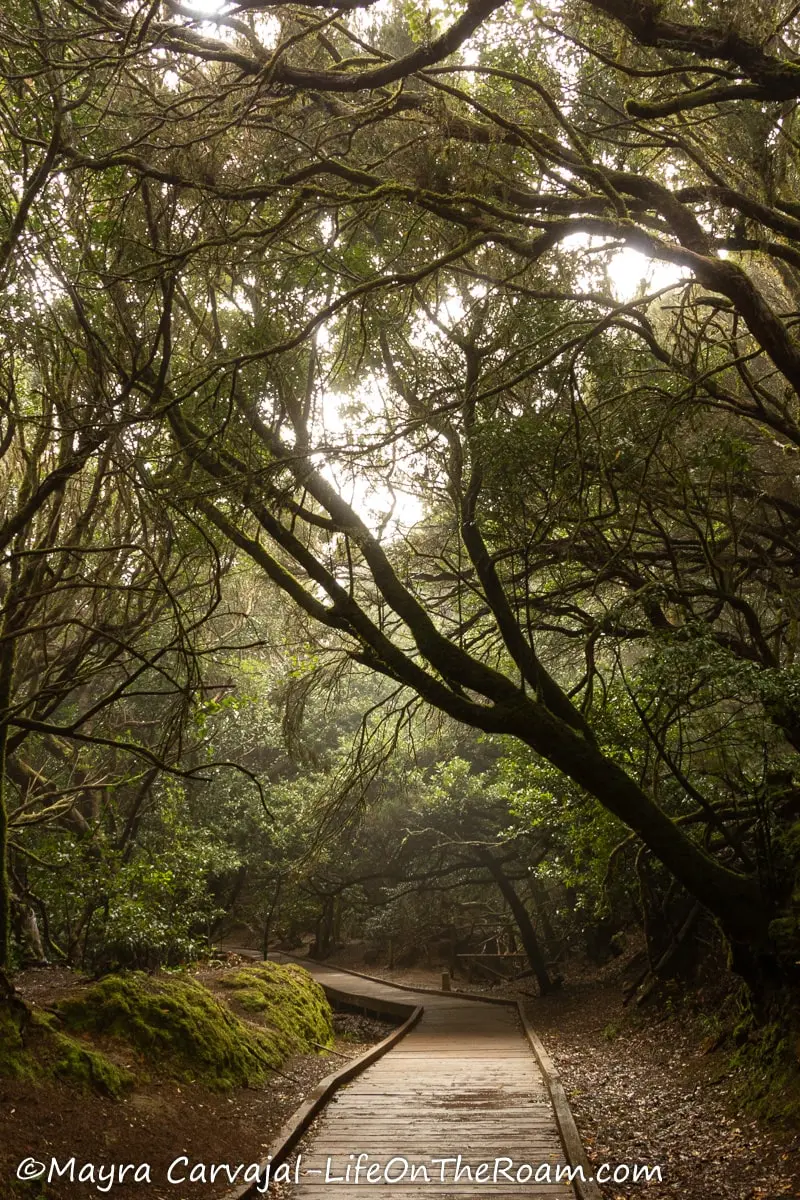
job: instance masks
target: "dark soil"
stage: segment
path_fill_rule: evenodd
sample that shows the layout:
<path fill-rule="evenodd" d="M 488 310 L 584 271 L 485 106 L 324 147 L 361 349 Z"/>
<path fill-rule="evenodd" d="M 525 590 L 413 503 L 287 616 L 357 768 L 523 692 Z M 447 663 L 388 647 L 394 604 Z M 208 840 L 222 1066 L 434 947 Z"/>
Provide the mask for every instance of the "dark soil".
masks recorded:
<path fill-rule="evenodd" d="M 157 1078 L 157 1063 L 150 1066 L 155 1079 L 118 1101 L 88 1093 L 79 1093 L 61 1082 L 30 1083 L 0 1078 L 0 1197 L 33 1200 L 76 1200 L 110 1194 L 90 1182 L 72 1182 L 66 1177 L 47 1186 L 18 1184 L 15 1179 L 17 1165 L 28 1156 L 44 1163 L 55 1157 L 62 1166 L 74 1155 L 76 1176 L 82 1165 L 150 1164 L 150 1186 L 128 1180 L 112 1188 L 110 1195 L 123 1200 L 218 1200 L 232 1189 L 223 1172 L 216 1184 L 198 1184 L 181 1188 L 166 1182 L 167 1167 L 182 1154 L 192 1163 L 247 1164 L 264 1160 L 276 1133 L 322 1079 L 387 1035 L 394 1026 L 361 1016 L 335 1014 L 336 1042 L 332 1053 L 299 1056 L 287 1061 L 263 1089 L 240 1089 L 228 1095 Z M 46 1006 L 81 983 L 73 973 L 57 969 L 27 971 L 14 980 L 29 1003 Z M 199 973 L 208 984 L 208 968 Z"/>

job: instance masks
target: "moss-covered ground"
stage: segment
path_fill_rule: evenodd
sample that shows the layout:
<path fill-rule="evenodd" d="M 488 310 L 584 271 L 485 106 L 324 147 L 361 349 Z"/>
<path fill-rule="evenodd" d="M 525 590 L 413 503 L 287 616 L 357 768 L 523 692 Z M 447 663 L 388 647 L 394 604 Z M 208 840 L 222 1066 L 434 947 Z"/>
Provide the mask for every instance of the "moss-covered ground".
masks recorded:
<path fill-rule="evenodd" d="M 32 1013 L 23 1027 L 15 1015 L 0 1007 L 0 1077 L 36 1082 L 40 1079 L 59 1078 L 80 1088 L 89 1088 L 102 1094 L 117 1097 L 134 1083 L 134 1077 L 128 1070 L 118 1065 L 101 1050 L 87 1045 L 60 1030 L 55 1019 L 48 1014 Z"/>
<path fill-rule="evenodd" d="M 0 1075 L 31 1080 L 56 1077 L 113 1097 L 132 1085 L 155 1076 L 200 1083 L 216 1092 L 262 1084 L 290 1055 L 320 1051 L 332 1044 L 331 1012 L 323 992 L 303 968 L 266 963 L 227 972 L 219 977 L 215 994 L 196 980 L 181 975 L 153 977 L 139 973 L 111 976 L 61 999 L 49 1013 L 34 1012 L 22 1028 L 17 1017 L 0 1009 Z"/>
<path fill-rule="evenodd" d="M 220 983 L 227 993 L 229 1002 L 234 1009 L 257 1021 L 281 1044 L 298 1051 L 331 1046 L 333 1039 L 331 1011 L 322 989 L 301 966 L 293 964 L 283 965 L 265 962 L 258 965 L 230 972 L 221 977 Z"/>
<path fill-rule="evenodd" d="M 783 1130 L 797 1131 L 800 1127 L 800 1025 L 794 1012 L 790 1010 L 768 1025 L 760 1025 L 747 1019 L 743 1020 L 734 1032 L 734 1039 L 740 1044 L 727 1061 L 737 1073 L 735 1092 L 738 1100 L 745 1110 Z"/>

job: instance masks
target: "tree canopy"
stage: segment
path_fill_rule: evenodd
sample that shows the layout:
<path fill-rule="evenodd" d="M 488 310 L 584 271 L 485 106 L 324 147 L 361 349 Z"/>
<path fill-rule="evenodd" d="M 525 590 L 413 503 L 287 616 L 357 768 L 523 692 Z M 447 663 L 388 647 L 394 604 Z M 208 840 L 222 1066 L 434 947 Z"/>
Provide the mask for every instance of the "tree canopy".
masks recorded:
<path fill-rule="evenodd" d="M 10 0 L 0 17 L 0 222 L 3 521 L 0 762 L 25 805 L 31 787 L 71 794 L 42 756 L 74 755 L 84 788 L 115 771 L 195 770 L 181 717 L 225 680 L 212 668 L 228 629 L 214 617 L 227 573 L 247 560 L 268 582 L 257 603 L 293 602 L 307 644 L 380 674 L 399 704 L 411 697 L 482 733 L 516 739 L 615 816 L 720 923 L 749 979 L 791 972 L 798 953 L 795 756 L 800 746 L 797 663 L 800 383 L 797 155 L 800 48 L 794 5 L 586 0 L 531 2 L 278 4 L 257 0 L 197 8 L 176 1 Z M 130 737 L 134 693 L 164 707 L 151 737 Z M 0 838 L 8 844 L 8 798 Z"/>

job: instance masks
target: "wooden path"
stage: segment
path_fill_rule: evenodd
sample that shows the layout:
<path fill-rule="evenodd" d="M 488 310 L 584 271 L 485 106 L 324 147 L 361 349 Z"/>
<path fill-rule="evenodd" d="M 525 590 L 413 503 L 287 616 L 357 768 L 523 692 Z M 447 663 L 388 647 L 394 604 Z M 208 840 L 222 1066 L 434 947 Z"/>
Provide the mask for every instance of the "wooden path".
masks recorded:
<path fill-rule="evenodd" d="M 289 1190 L 293 1200 L 366 1200 L 377 1191 L 396 1200 L 439 1200 L 487 1195 L 497 1200 L 575 1200 L 576 1193 L 570 1183 L 541 1182 L 543 1164 L 550 1164 L 550 1180 L 556 1179 L 554 1168 L 566 1162 L 549 1094 L 514 1007 L 404 990 L 304 960 L 303 965 L 323 984 L 367 999 L 375 997 L 425 1008 L 420 1022 L 389 1052 L 334 1096 L 302 1143 L 298 1183 Z M 359 1154 L 362 1158 L 357 1180 L 355 1173 Z M 411 1168 L 424 1168 L 412 1179 Z M 482 1178 L 475 1173 L 483 1163 Z"/>

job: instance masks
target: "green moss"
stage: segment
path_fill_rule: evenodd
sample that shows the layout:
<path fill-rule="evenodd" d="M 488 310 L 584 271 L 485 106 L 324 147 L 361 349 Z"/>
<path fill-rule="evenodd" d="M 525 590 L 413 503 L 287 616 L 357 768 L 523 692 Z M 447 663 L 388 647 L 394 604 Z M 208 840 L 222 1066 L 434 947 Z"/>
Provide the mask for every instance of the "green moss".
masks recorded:
<path fill-rule="evenodd" d="M 0 1003 L 0 1077 L 22 1078 L 29 1079 L 36 1075 L 36 1062 L 26 1048 L 16 1019 L 6 1006 Z"/>
<path fill-rule="evenodd" d="M 258 1014 L 259 1023 L 244 1019 L 200 984 L 184 979 L 153 978 L 143 975 L 111 976 L 58 1004 L 59 1015 L 68 1030 L 121 1039 L 145 1057 L 147 1064 L 173 1076 L 220 1090 L 258 1085 L 291 1054 L 316 1049 L 314 1043 L 331 1044 L 330 1010 L 322 992 L 306 973 L 268 964 L 234 973 L 222 980 L 232 998 L 247 1014 Z M 98 1069 L 97 1064 L 86 1064 L 86 1071 Z"/>
<path fill-rule="evenodd" d="M 229 992 L 232 1005 L 243 1010 L 270 1030 L 294 1053 L 307 1051 L 322 1046 L 327 1047 L 333 1044 L 331 1011 L 322 989 L 303 968 L 293 964 L 285 966 L 267 962 L 232 972 L 222 977 L 221 983 Z"/>
<path fill-rule="evenodd" d="M 64 1023 L 72 1030 L 116 1037 L 126 1042 L 146 1057 L 148 1063 L 178 1078 L 199 1082 L 220 1090 L 261 1083 L 281 1060 L 279 1049 L 272 1041 L 240 1020 L 200 985 L 182 980 L 155 980 L 144 976 L 108 977 L 79 995 L 63 1000 L 58 1008 Z"/>
<path fill-rule="evenodd" d="M 126 1059 L 139 1053 L 138 1075 L 160 1075 L 203 1084 L 217 1090 L 259 1085 L 292 1054 L 314 1052 L 333 1043 L 331 1012 L 323 992 L 303 968 L 268 963 L 222 975 L 223 999 L 198 983 L 184 978 L 154 978 L 138 973 L 107 978 L 60 1001 L 54 1015 L 31 1012 L 22 1034 L 14 1014 L 0 1006 L 0 1076 L 36 1080 L 57 1077 L 75 1086 L 116 1097 L 136 1082 L 133 1073 L 117 1065 L 98 1045 L 85 1044 L 74 1035 L 115 1039 L 125 1045 Z"/>
<path fill-rule="evenodd" d="M 730 1064 L 740 1072 L 740 1081 L 736 1090 L 738 1099 L 745 1108 L 756 1116 L 783 1129 L 795 1131 L 800 1127 L 800 1034 L 781 1021 L 759 1028 L 751 1024 L 745 1030 L 741 1024 L 734 1033 L 742 1043 L 730 1060 Z"/>
<path fill-rule="evenodd" d="M 53 1028 L 53 1018 L 34 1011 L 29 1016 L 23 1036 L 16 1022 L 7 1012 L 0 1008 L 0 1076 L 23 1079 L 34 1082 L 54 1077 L 63 1079 L 84 1089 L 93 1090 L 105 1095 L 117 1096 L 133 1082 L 133 1075 L 118 1067 L 103 1053 L 84 1046 Z"/>
<path fill-rule="evenodd" d="M 58 1056 L 52 1067 L 54 1075 L 74 1085 L 116 1098 L 134 1084 L 134 1077 L 131 1072 L 117 1066 L 103 1053 L 80 1045 L 76 1040 L 68 1036 L 56 1033 L 54 1037 Z"/>

